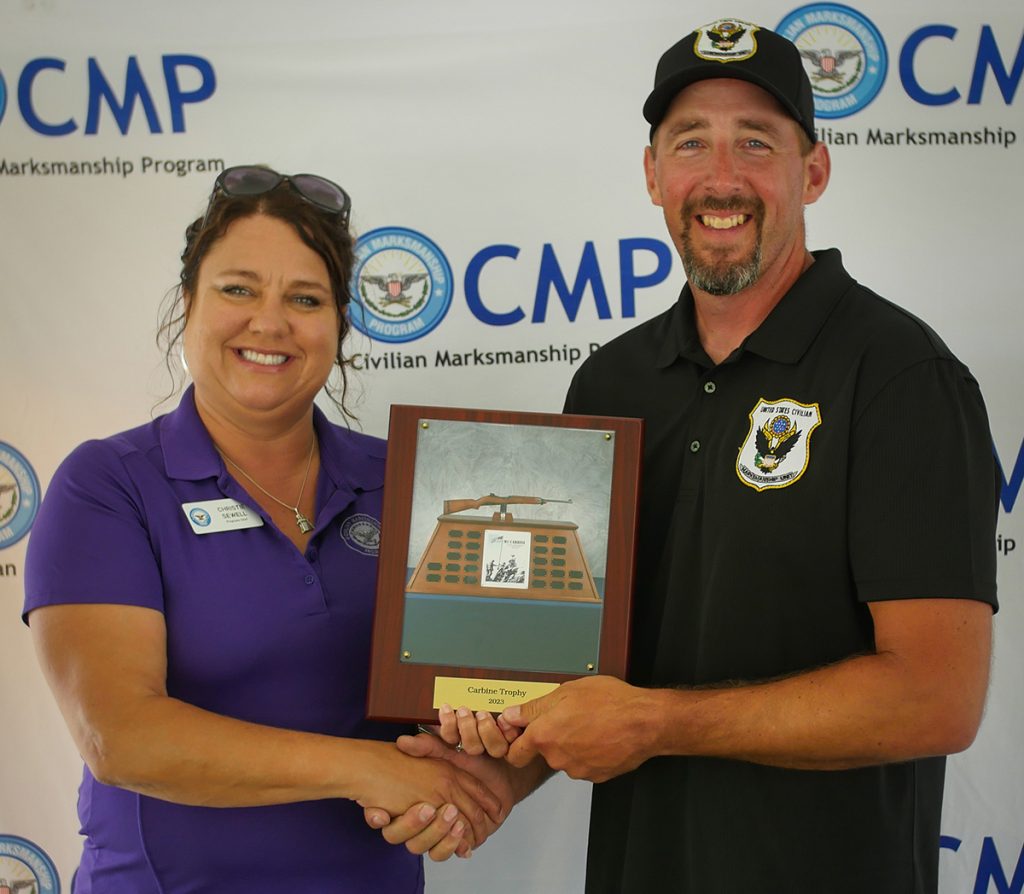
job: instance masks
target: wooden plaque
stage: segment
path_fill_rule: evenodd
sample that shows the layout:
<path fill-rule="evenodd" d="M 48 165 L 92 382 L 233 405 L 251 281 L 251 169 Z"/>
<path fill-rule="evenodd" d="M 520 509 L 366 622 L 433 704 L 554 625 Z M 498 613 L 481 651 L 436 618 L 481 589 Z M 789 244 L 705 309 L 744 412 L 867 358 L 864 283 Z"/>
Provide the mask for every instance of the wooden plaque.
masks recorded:
<path fill-rule="evenodd" d="M 441 702 L 497 712 L 581 676 L 604 674 L 624 677 L 627 665 L 643 424 L 638 419 L 397 405 L 391 411 L 367 716 L 377 720 L 434 723 Z"/>

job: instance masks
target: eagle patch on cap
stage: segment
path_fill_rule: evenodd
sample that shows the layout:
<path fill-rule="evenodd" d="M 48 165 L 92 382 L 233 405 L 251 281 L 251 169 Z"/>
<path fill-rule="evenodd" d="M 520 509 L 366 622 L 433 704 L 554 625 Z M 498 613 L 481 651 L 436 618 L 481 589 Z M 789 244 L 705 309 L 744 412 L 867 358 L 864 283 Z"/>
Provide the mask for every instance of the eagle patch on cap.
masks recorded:
<path fill-rule="evenodd" d="M 703 59 L 722 62 L 742 61 L 751 58 L 757 51 L 757 44 L 755 36 L 758 26 L 753 24 L 733 19 L 723 19 L 697 29 L 697 38 L 694 43 L 694 54 Z"/>

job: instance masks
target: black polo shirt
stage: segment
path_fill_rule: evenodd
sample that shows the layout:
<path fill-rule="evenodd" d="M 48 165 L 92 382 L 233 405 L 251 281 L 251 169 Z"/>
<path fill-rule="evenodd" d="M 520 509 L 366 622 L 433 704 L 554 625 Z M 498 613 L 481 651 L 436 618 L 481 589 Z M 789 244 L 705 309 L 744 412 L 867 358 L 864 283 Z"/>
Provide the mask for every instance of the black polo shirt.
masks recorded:
<path fill-rule="evenodd" d="M 630 679 L 638 685 L 671 686 L 764 680 L 873 650 L 873 629 L 867 601 L 927 597 L 973 598 L 995 604 L 995 545 L 997 476 L 985 410 L 976 381 L 927 325 L 854 282 L 832 250 L 821 253 L 768 317 L 724 363 L 714 366 L 699 343 L 688 285 L 673 308 L 600 348 L 577 372 L 566 399 L 566 412 L 645 418 L 645 448 Z M 662 758 L 594 789 L 587 894 L 662 891 L 714 894 L 734 892 L 935 892 L 944 759 L 837 772 L 793 771 L 719 759 Z"/>

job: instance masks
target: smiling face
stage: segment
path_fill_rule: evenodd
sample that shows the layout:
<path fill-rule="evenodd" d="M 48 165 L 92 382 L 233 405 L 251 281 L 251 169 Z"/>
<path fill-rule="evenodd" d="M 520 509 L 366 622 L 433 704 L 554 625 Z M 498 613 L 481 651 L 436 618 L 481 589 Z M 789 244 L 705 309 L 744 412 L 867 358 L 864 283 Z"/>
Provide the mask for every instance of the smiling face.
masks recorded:
<path fill-rule="evenodd" d="M 293 226 L 278 218 L 255 214 L 235 220 L 204 257 L 198 271 L 195 294 L 186 296 L 187 318 L 183 337 L 185 353 L 201 414 L 210 413 L 241 427 L 254 418 L 264 421 L 277 415 L 288 423 L 311 411 L 313 398 L 327 380 L 338 351 L 339 319 L 325 262 L 301 240 Z"/>
<path fill-rule="evenodd" d="M 803 206 L 817 200 L 828 183 L 829 165 L 827 149 L 820 142 L 805 153 L 798 126 L 770 94 L 747 81 L 719 77 L 694 83 L 679 92 L 655 133 L 653 144 L 645 153 L 645 171 L 651 200 L 661 208 L 692 288 L 713 295 L 735 295 L 761 281 L 776 283 L 784 292 L 803 268 L 806 255 Z"/>

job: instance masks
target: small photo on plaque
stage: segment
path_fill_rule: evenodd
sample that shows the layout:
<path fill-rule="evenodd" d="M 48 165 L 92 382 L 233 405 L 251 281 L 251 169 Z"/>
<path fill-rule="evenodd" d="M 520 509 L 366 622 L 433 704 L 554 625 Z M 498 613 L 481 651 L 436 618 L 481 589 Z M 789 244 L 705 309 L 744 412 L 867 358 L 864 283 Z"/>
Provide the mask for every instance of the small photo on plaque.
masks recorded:
<path fill-rule="evenodd" d="M 486 587 L 503 587 L 519 589 L 528 589 L 528 583 L 526 574 L 530 564 L 530 532 L 485 529 L 483 537 L 483 576 L 482 585 Z"/>

